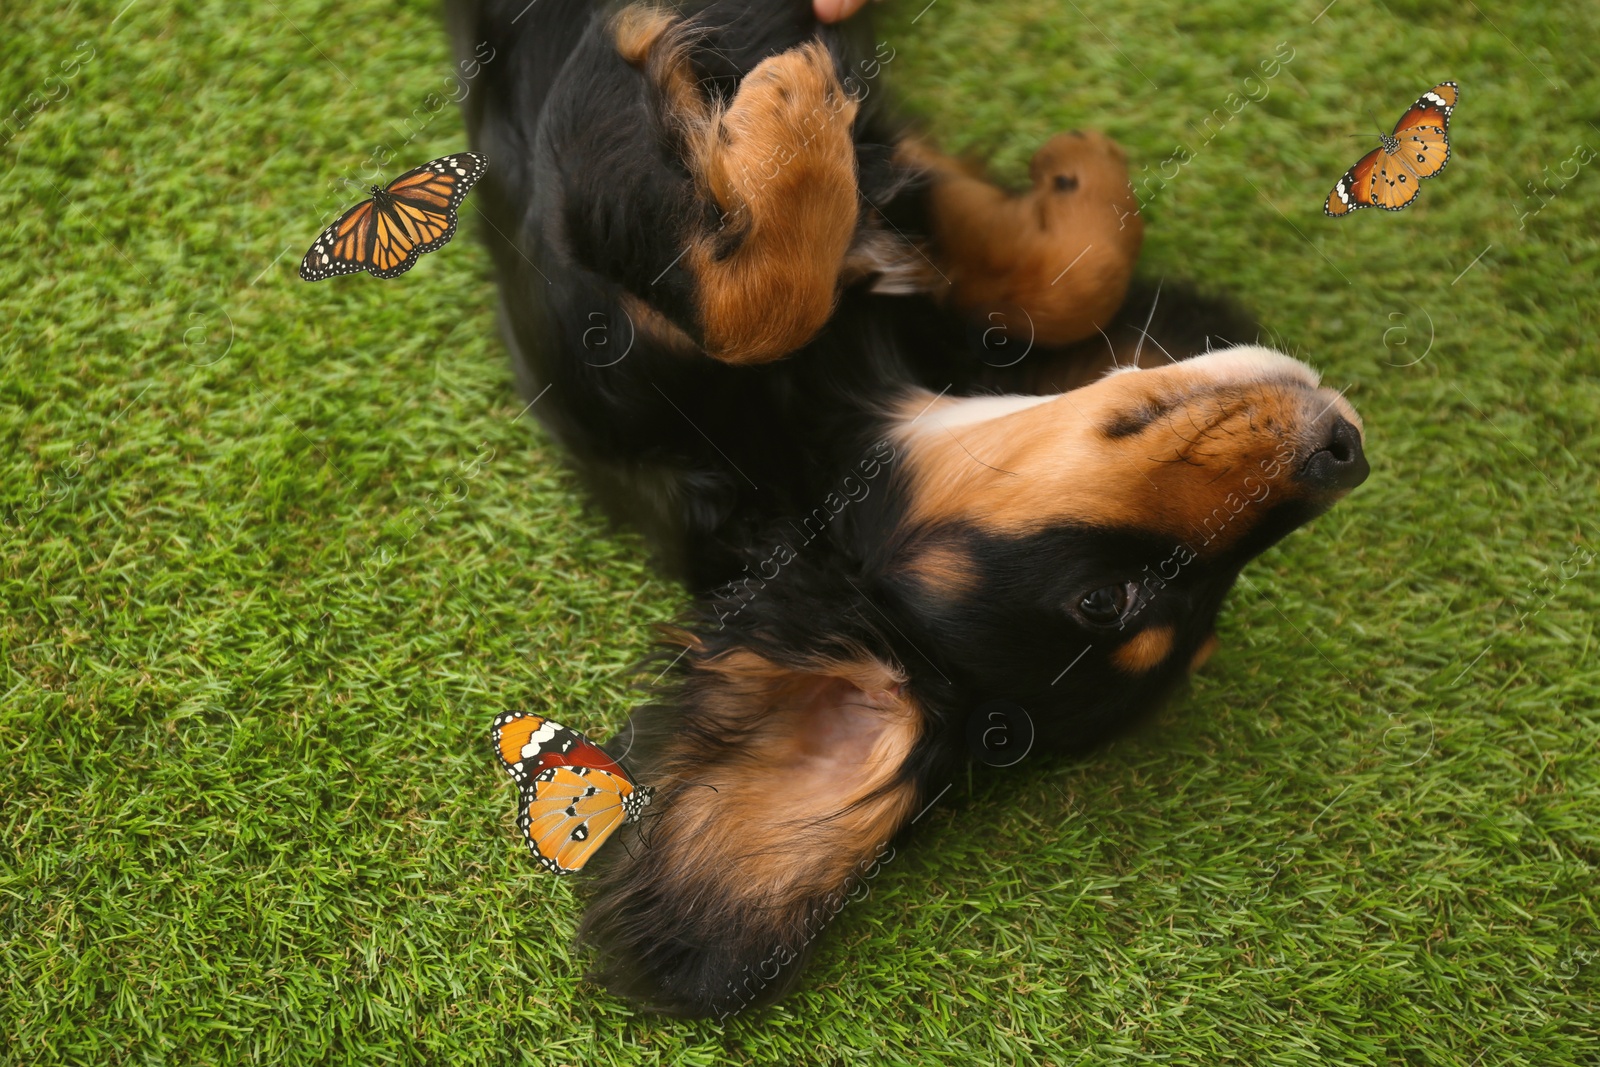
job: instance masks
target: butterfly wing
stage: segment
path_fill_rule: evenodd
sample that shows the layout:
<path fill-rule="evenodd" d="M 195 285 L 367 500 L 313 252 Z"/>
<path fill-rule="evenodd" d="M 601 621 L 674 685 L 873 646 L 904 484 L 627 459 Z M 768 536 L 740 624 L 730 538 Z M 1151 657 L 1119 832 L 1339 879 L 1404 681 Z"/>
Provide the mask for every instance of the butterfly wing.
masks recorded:
<path fill-rule="evenodd" d="M 374 202 L 368 199 L 351 208 L 318 236 L 302 261 L 299 272 L 303 280 L 319 281 L 329 277 L 357 272 L 368 267 L 374 224 Z"/>
<path fill-rule="evenodd" d="M 1416 126 L 1397 136 L 1399 147 L 1395 154 L 1418 179 L 1430 178 L 1441 172 L 1449 160 L 1450 154 L 1447 132 L 1443 127 Z"/>
<path fill-rule="evenodd" d="M 434 160 L 399 176 L 385 188 L 386 202 L 379 209 L 376 230 L 377 241 L 370 270 L 376 277 L 391 278 L 407 272 L 421 255 L 440 248 L 452 238 L 457 228 L 457 209 L 469 191 L 486 170 L 486 157 L 473 153 L 460 153 Z"/>
<path fill-rule="evenodd" d="M 524 784 L 544 769 L 563 765 L 598 769 L 631 782 L 631 778 L 618 763 L 582 734 L 538 715 L 515 711 L 499 714 L 492 723 L 491 739 L 497 756 L 509 775 L 519 784 Z"/>
<path fill-rule="evenodd" d="M 1441 135 L 1447 132 L 1450 117 L 1459 99 L 1459 88 L 1455 82 L 1445 82 L 1437 85 L 1422 95 L 1401 118 L 1394 128 L 1393 136 L 1400 137 L 1409 131 L 1418 128 L 1437 130 Z"/>
<path fill-rule="evenodd" d="M 571 874 L 583 869 L 596 850 L 622 825 L 638 816 L 639 809 L 649 798 L 636 791 L 631 781 L 603 770 L 585 767 L 552 766 L 536 774 L 523 790 L 519 826 L 529 846 L 542 866 L 556 874 Z"/>
<path fill-rule="evenodd" d="M 1419 181 L 1435 176 L 1443 170 L 1449 159 L 1448 123 L 1459 96 L 1459 89 L 1455 82 L 1444 82 L 1423 94 L 1398 122 L 1393 133 L 1394 149 L 1387 153 L 1376 172 L 1373 195 L 1377 205 L 1389 210 L 1400 210 L 1416 198 Z"/>
<path fill-rule="evenodd" d="M 320 234 L 301 263 L 300 277 L 312 282 L 365 269 L 381 278 L 393 278 L 408 271 L 421 255 L 446 245 L 457 229 L 457 208 L 487 168 L 487 157 L 471 152 L 442 157 L 402 174 L 382 190 L 384 195 L 358 204 Z"/>
<path fill-rule="evenodd" d="M 1360 209 L 1374 205 L 1373 192 L 1373 176 L 1380 157 L 1385 155 L 1384 149 L 1380 147 L 1363 156 L 1339 181 L 1330 193 L 1325 205 L 1325 214 L 1334 217 L 1339 217 Z"/>
<path fill-rule="evenodd" d="M 453 224 L 456 210 L 470 190 L 486 171 L 487 158 L 476 153 L 464 152 L 434 160 L 399 176 L 384 189 L 396 199 L 408 201 L 427 211 L 445 215 Z"/>
<path fill-rule="evenodd" d="M 1453 82 L 1442 82 L 1426 92 L 1402 116 L 1385 146 L 1366 155 L 1336 185 L 1325 205 L 1325 213 L 1336 218 L 1363 207 L 1374 206 L 1395 211 L 1405 208 L 1416 198 L 1420 181 L 1441 173 L 1449 159 L 1448 123 L 1459 98 L 1459 86 Z"/>
<path fill-rule="evenodd" d="M 542 866 L 558 875 L 580 871 L 593 853 L 620 826 L 637 818 L 654 793 L 650 787 L 639 788 L 620 765 L 584 735 L 538 715 L 509 711 L 494 718 L 491 738 L 498 760 L 521 789 L 520 829 Z"/>
<path fill-rule="evenodd" d="M 1408 206 L 1416 197 L 1419 191 L 1420 179 L 1405 157 L 1406 148 L 1402 147 L 1394 153 L 1379 149 L 1379 161 L 1374 169 L 1371 190 L 1372 204 L 1387 210 L 1398 211 Z"/>
<path fill-rule="evenodd" d="M 1455 82 L 1440 82 L 1417 99 L 1395 125 L 1394 138 L 1399 144 L 1395 153 L 1394 181 L 1405 193 L 1405 186 L 1411 186 L 1411 195 L 1403 200 L 1402 207 L 1416 196 L 1416 183 L 1445 169 L 1445 163 L 1450 162 L 1450 116 L 1462 94 Z M 1401 182 L 1403 171 L 1409 171 L 1415 177 Z"/>

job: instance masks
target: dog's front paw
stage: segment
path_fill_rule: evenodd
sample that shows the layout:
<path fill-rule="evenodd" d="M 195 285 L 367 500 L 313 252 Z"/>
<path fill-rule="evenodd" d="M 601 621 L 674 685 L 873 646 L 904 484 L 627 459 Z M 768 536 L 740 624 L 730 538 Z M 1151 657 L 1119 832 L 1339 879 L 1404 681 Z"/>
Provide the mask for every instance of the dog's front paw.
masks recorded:
<path fill-rule="evenodd" d="M 816 41 L 764 60 L 745 77 L 735 98 L 720 118 L 720 150 L 713 153 L 716 165 L 708 176 L 713 195 L 729 212 L 734 227 L 747 223 L 740 213 L 777 205 L 809 216 L 819 232 L 812 234 L 836 247 L 848 240 L 856 209 L 856 179 L 852 128 L 858 104 L 839 84 L 830 54 Z"/>
<path fill-rule="evenodd" d="M 830 54 L 816 41 L 764 60 L 745 77 L 736 97 L 707 130 L 697 151 L 698 177 L 721 213 L 721 224 L 695 236 L 688 264 L 698 279 L 703 342 L 709 354 L 732 363 L 765 362 L 804 345 L 825 324 L 833 308 L 839 274 L 857 223 L 856 166 L 852 130 L 858 103 L 840 86 Z"/>
<path fill-rule="evenodd" d="M 830 51 L 815 39 L 765 59 L 744 75 L 733 98 L 724 102 L 707 92 L 695 51 L 711 47 L 695 24 L 660 8 L 639 4 L 623 8 L 611 25 L 619 55 L 646 73 L 667 147 L 676 154 L 694 186 L 695 208 L 682 220 L 684 249 L 673 264 L 690 277 L 687 315 L 677 322 L 709 356 L 730 363 L 760 363 L 776 359 L 806 344 L 829 319 L 857 223 L 858 198 L 853 128 L 859 102 L 842 88 Z"/>

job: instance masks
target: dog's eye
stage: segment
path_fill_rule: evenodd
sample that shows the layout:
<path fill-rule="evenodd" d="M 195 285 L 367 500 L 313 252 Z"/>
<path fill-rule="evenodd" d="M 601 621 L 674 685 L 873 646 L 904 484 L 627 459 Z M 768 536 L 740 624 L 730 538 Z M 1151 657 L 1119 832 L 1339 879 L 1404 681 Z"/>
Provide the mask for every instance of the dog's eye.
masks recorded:
<path fill-rule="evenodd" d="M 1118 624 L 1137 603 L 1137 583 L 1128 582 L 1098 588 L 1084 595 L 1077 603 L 1077 613 L 1090 624 L 1100 626 L 1109 626 Z"/>
<path fill-rule="evenodd" d="M 1077 177 L 1063 174 L 1054 175 L 1054 186 L 1056 190 L 1064 192 L 1077 189 L 1079 183 Z"/>

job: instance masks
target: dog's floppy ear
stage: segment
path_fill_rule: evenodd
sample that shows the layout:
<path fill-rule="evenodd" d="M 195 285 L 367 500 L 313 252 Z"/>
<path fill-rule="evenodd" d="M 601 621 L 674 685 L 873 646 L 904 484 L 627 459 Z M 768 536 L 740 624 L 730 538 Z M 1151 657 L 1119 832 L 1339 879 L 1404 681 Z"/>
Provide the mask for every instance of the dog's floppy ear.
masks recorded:
<path fill-rule="evenodd" d="M 659 790 L 648 817 L 608 848 L 579 936 L 600 953 L 594 977 L 616 992 L 671 1014 L 722 1016 L 773 1000 L 793 985 L 818 935 L 916 809 L 919 791 L 910 759 L 926 725 L 898 667 L 862 650 L 789 663 L 744 644 L 714 650 L 681 631 L 676 636 L 686 663 L 672 701 L 636 710 L 625 760 L 639 781 Z"/>

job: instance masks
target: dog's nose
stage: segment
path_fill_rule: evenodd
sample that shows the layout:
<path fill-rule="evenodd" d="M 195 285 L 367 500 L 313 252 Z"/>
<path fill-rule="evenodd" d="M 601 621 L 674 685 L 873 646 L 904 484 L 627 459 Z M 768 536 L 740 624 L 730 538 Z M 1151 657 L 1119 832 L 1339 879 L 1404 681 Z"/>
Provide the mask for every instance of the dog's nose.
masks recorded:
<path fill-rule="evenodd" d="M 1350 489 L 1360 484 L 1367 478 L 1370 468 L 1364 455 L 1360 431 L 1342 416 L 1336 416 L 1323 434 L 1323 441 L 1310 456 L 1300 470 L 1298 479 L 1316 489 L 1327 491 Z"/>

